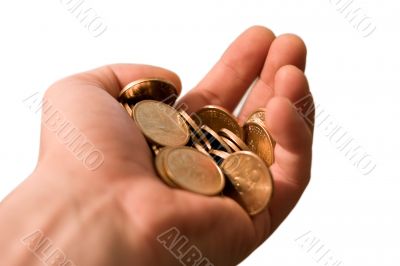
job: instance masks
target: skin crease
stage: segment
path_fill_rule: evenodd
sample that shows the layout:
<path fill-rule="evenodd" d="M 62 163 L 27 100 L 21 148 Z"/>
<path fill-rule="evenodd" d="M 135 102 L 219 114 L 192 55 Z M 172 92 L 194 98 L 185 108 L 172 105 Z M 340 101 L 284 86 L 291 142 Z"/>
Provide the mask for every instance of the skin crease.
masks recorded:
<path fill-rule="evenodd" d="M 276 37 L 270 30 L 260 26 L 255 26 L 248 29 L 237 38 L 203 80 L 179 101 L 189 107 L 188 114 L 207 104 L 215 104 L 233 110 L 253 81 L 257 80 L 239 116 L 240 123 L 244 121 L 249 113 L 259 107 L 267 107 L 267 127 L 276 142 L 275 154 L 276 160 L 271 169 L 274 179 L 275 191 L 269 207 L 255 217 L 249 217 L 237 203 L 227 197 L 207 197 L 168 187 L 157 176 L 154 169 L 152 155 L 143 136 L 126 112 L 115 99 L 122 88 L 133 80 L 149 77 L 159 77 L 172 81 L 180 91 L 181 85 L 178 76 L 170 71 L 153 66 L 125 64 L 111 65 L 68 77 L 51 85 L 44 97 L 104 155 L 104 161 L 95 171 L 88 170 L 60 140 L 56 133 L 43 121 L 41 135 L 39 160 L 36 168 L 30 176 L 0 203 L 0 256 L 3 265 L 42 265 L 40 261 L 20 240 L 38 229 L 76 265 L 180 265 L 176 258 L 156 240 L 158 235 L 174 227 L 211 262 L 215 265 L 237 265 L 273 233 L 297 203 L 309 181 L 311 165 L 312 129 L 294 107 L 293 103 L 309 94 L 307 79 L 304 74 L 306 51 L 303 41 L 295 35 L 287 34 Z"/>

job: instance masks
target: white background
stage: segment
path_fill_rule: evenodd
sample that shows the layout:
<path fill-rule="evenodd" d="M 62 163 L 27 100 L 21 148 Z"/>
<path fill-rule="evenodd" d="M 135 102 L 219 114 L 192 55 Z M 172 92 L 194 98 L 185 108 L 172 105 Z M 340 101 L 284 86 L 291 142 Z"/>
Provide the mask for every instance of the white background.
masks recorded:
<path fill-rule="evenodd" d="M 343 265 L 400 265 L 399 195 L 400 175 L 398 171 L 399 121 L 400 109 L 398 105 L 400 76 L 398 27 L 400 6 L 398 0 L 354 1 L 353 6 L 370 16 L 377 30 L 366 38 L 346 20 L 345 16 L 336 10 L 335 3 L 341 0 L 285 0 L 275 1 L 259 0 L 239 1 L 235 0 L 165 1 L 144 0 L 140 1 L 102 1 L 86 0 L 85 4 L 95 10 L 109 28 L 97 39 L 67 10 L 60 0 L 28 1 L 13 0 L 2 3 L 0 9 L 0 117 L 1 121 L 0 154 L 1 175 L 0 182 L 0 198 L 4 197 L 34 169 L 38 151 L 40 116 L 31 112 L 22 101 L 37 91 L 42 93 L 51 83 L 67 75 L 110 63 L 125 62 L 153 64 L 169 68 L 180 75 L 185 91 L 194 86 L 217 60 L 223 51 L 235 37 L 248 27 L 255 24 L 265 25 L 278 34 L 292 32 L 302 36 L 308 47 L 307 73 L 316 102 L 370 154 L 377 166 L 371 174 L 364 176 L 324 135 L 324 127 L 316 127 L 312 181 L 296 208 L 273 236 L 246 260 L 241 265 L 324 265 L 323 261 L 317 262 L 315 250 L 307 252 L 307 246 L 295 240 L 305 233 L 319 240 L 319 245 Z"/>

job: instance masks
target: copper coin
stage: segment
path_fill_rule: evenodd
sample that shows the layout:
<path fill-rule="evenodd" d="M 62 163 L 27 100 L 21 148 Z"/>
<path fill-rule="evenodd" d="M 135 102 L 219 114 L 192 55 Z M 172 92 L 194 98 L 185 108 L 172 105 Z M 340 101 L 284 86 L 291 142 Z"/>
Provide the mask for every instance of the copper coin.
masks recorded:
<path fill-rule="evenodd" d="M 231 154 L 223 151 L 217 150 L 210 150 L 209 153 L 216 163 L 219 165 Z"/>
<path fill-rule="evenodd" d="M 217 150 L 211 150 L 210 149 L 209 154 L 215 155 L 223 159 L 225 159 L 231 154 L 223 151 Z"/>
<path fill-rule="evenodd" d="M 185 146 L 189 139 L 189 130 L 187 125 L 178 112 L 172 107 L 161 102 L 150 100 L 143 100 L 135 105 L 134 110 L 134 119 L 141 131 L 150 142 L 159 146 Z"/>
<path fill-rule="evenodd" d="M 172 187 L 176 187 L 176 185 L 169 179 L 164 167 L 164 163 L 166 154 L 171 150 L 174 148 L 169 147 L 165 147 L 160 150 L 156 156 L 154 161 L 156 170 L 160 178 L 168 185 Z"/>
<path fill-rule="evenodd" d="M 200 131 L 200 128 L 192 118 L 183 110 L 178 110 L 178 111 L 183 118 L 189 126 L 193 131 L 198 132 Z"/>
<path fill-rule="evenodd" d="M 236 119 L 236 118 L 225 109 L 221 107 L 209 105 L 204 107 L 195 113 L 192 117 L 198 125 L 206 125 L 212 129 L 216 132 L 223 128 L 227 128 L 235 134 L 240 138 L 243 139 L 243 131 Z"/>
<path fill-rule="evenodd" d="M 216 150 L 220 150 L 230 153 L 233 151 L 230 148 L 216 132 L 207 126 L 205 125 L 204 125 L 200 127 L 202 131 L 211 144 L 211 148 Z"/>
<path fill-rule="evenodd" d="M 211 149 L 211 144 L 204 134 L 201 131 L 201 137 L 199 137 L 191 131 L 190 132 L 190 137 L 189 141 L 186 146 L 200 146 L 206 151 Z"/>
<path fill-rule="evenodd" d="M 192 143 L 194 144 L 196 143 L 202 146 L 207 150 L 211 149 L 211 144 L 203 133 L 198 125 L 194 121 L 185 111 L 181 110 L 179 112 L 182 117 L 188 125 L 190 130 L 190 135 Z"/>
<path fill-rule="evenodd" d="M 245 138 L 245 142 L 251 150 L 263 159 L 268 166 L 272 165 L 274 161 L 274 147 L 271 136 L 263 124 L 253 121 L 254 122 L 249 122 L 244 125 Z"/>
<path fill-rule="evenodd" d="M 251 122 L 256 121 L 260 122 L 260 121 L 265 124 L 266 110 L 265 108 L 259 108 L 250 114 L 247 120 L 247 122 Z"/>
<path fill-rule="evenodd" d="M 177 147 L 168 152 L 164 164 L 169 179 L 179 187 L 186 190 L 205 195 L 215 195 L 221 192 L 225 184 L 224 176 L 221 170 L 215 162 L 209 157 L 200 152 L 195 149 L 187 147 Z"/>
<path fill-rule="evenodd" d="M 221 136 L 221 139 L 229 146 L 232 151 L 232 152 L 236 152 L 241 150 L 238 146 L 229 139 L 225 137 Z"/>
<path fill-rule="evenodd" d="M 238 193 L 240 198 L 239 202 L 246 210 L 251 215 L 256 215 L 266 208 L 273 192 L 273 183 L 272 176 L 268 168 L 262 160 L 258 156 L 251 152 L 245 151 L 241 151 L 232 154 L 225 159 L 221 165 L 223 171 Z"/>
<path fill-rule="evenodd" d="M 161 101 L 167 104 L 172 106 L 175 102 L 178 96 L 178 91 L 174 85 L 170 82 L 166 80 L 158 78 L 147 78 L 134 81 L 125 86 L 121 92 L 118 99 L 122 104 L 127 103 L 130 105 L 134 105 L 139 102 L 143 100 L 152 100 Z"/>
<path fill-rule="evenodd" d="M 211 144 L 209 140 L 203 132 L 204 131 L 201 131 L 197 134 L 193 134 L 195 133 L 191 132 L 191 139 L 193 143 L 196 143 L 200 145 L 205 149 L 208 150 L 212 149 L 212 148 Z"/>
<path fill-rule="evenodd" d="M 200 152 L 208 156 L 209 156 L 209 154 L 206 149 L 197 142 L 193 142 L 193 147 L 195 148 Z"/>
<path fill-rule="evenodd" d="M 223 128 L 217 133 L 220 135 L 225 137 L 229 139 L 238 146 L 241 150 L 250 151 L 249 147 L 244 143 L 244 141 L 238 137 L 231 131 L 225 128 Z"/>
<path fill-rule="evenodd" d="M 257 122 L 261 123 L 265 128 L 266 124 L 266 109 L 264 108 L 259 108 L 254 111 L 254 112 L 250 114 L 249 119 L 248 117 L 247 122 Z M 276 143 L 274 139 L 271 137 L 272 142 L 274 147 L 275 147 Z"/>

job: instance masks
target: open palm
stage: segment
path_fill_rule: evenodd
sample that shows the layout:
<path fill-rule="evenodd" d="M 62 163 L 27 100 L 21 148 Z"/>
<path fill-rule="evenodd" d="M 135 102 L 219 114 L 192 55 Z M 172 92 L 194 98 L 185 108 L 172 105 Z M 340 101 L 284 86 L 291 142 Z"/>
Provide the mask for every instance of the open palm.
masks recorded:
<path fill-rule="evenodd" d="M 91 212 L 101 223 L 104 231 L 115 232 L 119 237 L 104 236 L 115 240 L 119 250 L 114 254 L 115 265 L 180 265 L 169 249 L 168 243 L 162 242 L 156 237 L 172 228 L 179 230 L 179 235 L 187 237 L 187 242 L 177 254 L 183 254 L 185 247 L 195 246 L 213 265 L 235 265 L 245 258 L 273 232 L 285 218 L 298 201 L 309 180 L 311 163 L 312 130 L 292 104 L 310 93 L 304 73 L 306 50 L 302 40 L 293 35 L 283 35 L 276 38 L 272 32 L 262 27 L 252 27 L 237 38 L 214 67 L 198 85 L 180 99 L 180 103 L 185 103 L 191 113 L 208 104 L 220 105 L 232 111 L 252 83 L 256 80 L 239 116 L 239 121 L 243 122 L 252 111 L 260 107 L 267 107 L 267 127 L 276 142 L 275 153 L 275 162 L 271 167 L 275 190 L 268 209 L 252 218 L 234 201 L 226 197 L 208 197 L 168 187 L 158 178 L 154 169 L 152 155 L 144 138 L 135 124 L 115 99 L 123 87 L 133 80 L 150 77 L 165 78 L 181 88 L 179 77 L 167 70 L 150 66 L 121 64 L 108 66 L 72 76 L 55 83 L 46 93 L 46 97 L 104 156 L 104 162 L 95 170 L 88 170 L 59 140 L 57 135 L 43 125 L 40 156 L 37 171 L 53 173 L 50 181 L 49 174 L 44 174 L 43 184 L 51 184 L 56 195 L 67 195 L 78 207 L 75 215 L 81 217 L 86 214 L 85 206 L 99 206 L 97 210 Z M 77 261 L 82 261 L 74 248 L 70 248 L 70 256 Z M 59 177 L 55 182 L 54 172 Z"/>

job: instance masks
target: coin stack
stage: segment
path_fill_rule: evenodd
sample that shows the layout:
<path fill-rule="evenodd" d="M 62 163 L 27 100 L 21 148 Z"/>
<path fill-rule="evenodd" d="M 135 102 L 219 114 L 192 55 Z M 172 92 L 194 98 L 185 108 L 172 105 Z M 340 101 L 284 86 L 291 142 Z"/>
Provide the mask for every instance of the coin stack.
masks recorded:
<path fill-rule="evenodd" d="M 135 81 L 127 85 L 120 93 L 119 101 L 136 123 L 148 142 L 155 156 L 154 165 L 160 178 L 169 186 L 182 189 L 207 196 L 222 195 L 231 197 L 236 201 L 251 215 L 256 215 L 266 208 L 273 192 L 273 181 L 269 168 L 274 161 L 274 142 L 265 126 L 265 109 L 258 109 L 251 114 L 245 124 L 241 127 L 234 116 L 222 107 L 216 106 L 205 106 L 195 113 L 190 115 L 182 109 L 173 108 L 178 92 L 174 85 L 168 81 L 156 78 L 149 78 Z"/>

